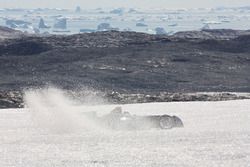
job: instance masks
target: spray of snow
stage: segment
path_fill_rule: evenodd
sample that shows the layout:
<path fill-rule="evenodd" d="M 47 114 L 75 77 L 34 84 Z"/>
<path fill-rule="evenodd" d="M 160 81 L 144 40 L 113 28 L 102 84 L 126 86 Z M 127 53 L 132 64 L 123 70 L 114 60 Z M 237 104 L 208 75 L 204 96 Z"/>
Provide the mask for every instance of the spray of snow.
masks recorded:
<path fill-rule="evenodd" d="M 32 121 L 41 128 L 49 132 L 56 133 L 71 133 L 78 132 L 82 130 L 100 130 L 98 126 L 92 121 L 88 118 L 84 117 L 83 111 L 78 107 L 74 106 L 74 101 L 67 96 L 67 93 L 59 89 L 50 87 L 45 89 L 30 90 L 25 92 L 25 103 L 27 107 L 31 113 L 32 117 Z"/>

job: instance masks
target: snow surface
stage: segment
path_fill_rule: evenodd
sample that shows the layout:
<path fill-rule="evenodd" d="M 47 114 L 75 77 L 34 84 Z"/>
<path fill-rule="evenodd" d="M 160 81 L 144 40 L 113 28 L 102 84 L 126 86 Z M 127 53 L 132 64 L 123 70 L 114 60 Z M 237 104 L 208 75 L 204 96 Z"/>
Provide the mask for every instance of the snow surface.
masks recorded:
<path fill-rule="evenodd" d="M 66 167 L 91 166 L 100 167 L 104 166 L 113 167 L 143 166 L 152 167 L 193 167 L 197 166 L 204 167 L 246 167 L 250 166 L 250 100 L 237 100 L 239 101 L 215 102 L 185 102 L 136 104 L 122 105 L 123 110 L 140 115 L 163 114 L 178 115 L 183 121 L 185 127 L 180 129 L 164 130 L 155 129 L 136 131 L 111 131 L 98 129 L 84 128 L 78 124 L 81 119 L 80 112 L 91 111 L 96 111 L 100 114 L 104 114 L 113 109 L 117 105 L 88 106 L 72 107 L 71 113 L 78 113 L 77 117 L 72 117 L 67 113 L 63 113 L 64 117 L 60 117 L 60 111 L 68 107 L 64 106 L 56 113 L 52 119 L 45 121 L 46 117 L 41 120 L 47 124 L 51 121 L 59 122 L 59 130 L 69 128 L 69 131 L 59 131 L 49 129 L 48 126 L 34 123 L 40 116 L 36 115 L 28 109 L 14 109 L 0 110 L 0 166 L 5 167 L 50 167 L 55 166 Z M 76 121 L 70 118 L 76 118 Z"/>

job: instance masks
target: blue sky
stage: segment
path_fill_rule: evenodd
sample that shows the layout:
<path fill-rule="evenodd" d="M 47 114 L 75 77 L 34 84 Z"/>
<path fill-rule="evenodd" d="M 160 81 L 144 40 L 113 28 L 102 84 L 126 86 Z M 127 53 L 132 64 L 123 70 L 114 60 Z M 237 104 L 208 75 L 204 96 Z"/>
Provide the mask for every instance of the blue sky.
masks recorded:
<path fill-rule="evenodd" d="M 0 8 L 39 8 L 37 7 L 46 8 L 44 7 L 53 8 L 74 8 L 78 5 L 79 5 L 83 8 L 87 8 L 108 7 L 126 7 L 147 8 L 151 8 L 149 7 L 158 8 L 195 8 L 202 7 L 206 8 L 222 6 L 227 6 L 231 7 L 242 6 L 250 5 L 250 0 L 0 0 Z"/>

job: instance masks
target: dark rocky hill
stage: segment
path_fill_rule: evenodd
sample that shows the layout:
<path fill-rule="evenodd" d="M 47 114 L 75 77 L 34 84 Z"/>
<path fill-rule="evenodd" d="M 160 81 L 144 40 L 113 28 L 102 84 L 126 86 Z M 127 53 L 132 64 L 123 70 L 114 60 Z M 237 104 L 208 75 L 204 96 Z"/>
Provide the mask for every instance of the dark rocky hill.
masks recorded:
<path fill-rule="evenodd" d="M 191 92 L 250 92 L 250 38 L 249 31 L 223 30 L 207 30 L 198 32 L 183 32 L 170 36 L 149 35 L 141 33 L 129 32 L 102 32 L 87 34 L 79 34 L 68 36 L 25 36 L 14 38 L 6 39 L 0 42 L 0 91 L 6 92 L 15 90 L 20 91 L 26 88 L 43 86 L 49 84 L 69 90 L 73 90 L 80 87 L 85 86 L 108 93 L 115 92 L 126 94 L 158 94 L 162 92 L 182 93 Z"/>
<path fill-rule="evenodd" d="M 5 40 L 3 39 L 17 38 L 23 36 L 21 35 L 25 35 L 20 31 L 14 30 L 10 28 L 6 27 L 0 26 L 0 41 Z"/>

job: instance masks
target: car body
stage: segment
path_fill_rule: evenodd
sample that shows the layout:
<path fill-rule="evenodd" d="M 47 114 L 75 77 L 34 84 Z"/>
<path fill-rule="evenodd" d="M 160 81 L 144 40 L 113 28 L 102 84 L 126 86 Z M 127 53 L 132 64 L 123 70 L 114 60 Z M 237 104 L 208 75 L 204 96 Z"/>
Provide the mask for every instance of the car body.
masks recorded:
<path fill-rule="evenodd" d="M 109 113 L 109 114 L 102 116 L 99 117 L 92 113 L 93 114 L 85 114 L 92 120 L 102 127 L 105 127 L 110 129 L 119 130 L 131 130 L 148 129 L 153 128 L 166 129 L 179 128 L 184 126 L 182 121 L 179 117 L 175 116 L 165 115 L 154 115 L 144 116 L 132 115 L 128 112 L 123 112 L 122 113 L 121 108 L 116 108 Z"/>

